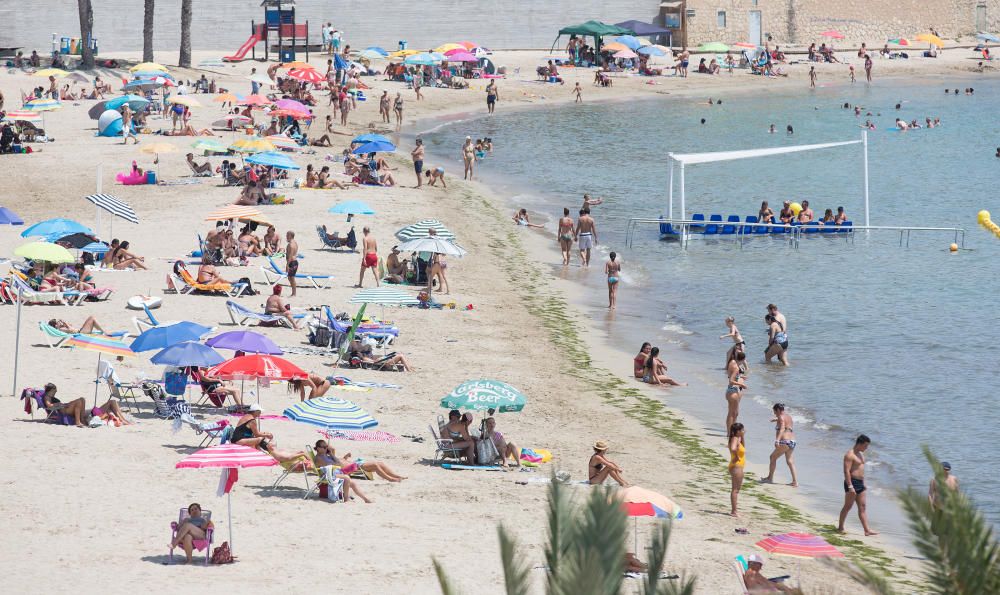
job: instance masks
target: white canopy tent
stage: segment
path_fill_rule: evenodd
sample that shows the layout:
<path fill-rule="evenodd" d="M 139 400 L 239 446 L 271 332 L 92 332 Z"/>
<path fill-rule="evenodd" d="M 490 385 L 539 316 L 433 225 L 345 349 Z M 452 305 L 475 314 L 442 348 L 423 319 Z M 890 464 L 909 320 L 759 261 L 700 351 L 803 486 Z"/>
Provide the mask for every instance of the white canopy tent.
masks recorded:
<path fill-rule="evenodd" d="M 824 149 L 857 144 L 861 144 L 863 149 L 863 190 L 865 222 L 865 226 L 870 226 L 869 210 L 868 142 L 867 137 L 867 131 L 862 131 L 862 138 L 858 140 L 827 143 L 758 149 L 684 154 L 668 153 L 669 164 L 668 219 L 673 220 L 674 165 L 679 163 L 680 193 L 680 220 L 686 220 L 685 174 L 685 165 L 726 161 L 769 156 Z"/>

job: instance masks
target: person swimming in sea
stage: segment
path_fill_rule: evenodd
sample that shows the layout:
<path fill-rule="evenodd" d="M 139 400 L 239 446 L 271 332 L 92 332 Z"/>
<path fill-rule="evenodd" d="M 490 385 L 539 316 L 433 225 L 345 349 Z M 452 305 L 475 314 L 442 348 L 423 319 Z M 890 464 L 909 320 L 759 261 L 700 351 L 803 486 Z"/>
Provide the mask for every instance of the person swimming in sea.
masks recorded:
<path fill-rule="evenodd" d="M 620 281 L 621 263 L 616 260 L 617 256 L 616 252 L 612 251 L 609 255 L 609 260 L 605 266 L 605 272 L 607 278 L 609 301 L 608 309 L 615 309 L 616 307 L 618 285 Z"/>

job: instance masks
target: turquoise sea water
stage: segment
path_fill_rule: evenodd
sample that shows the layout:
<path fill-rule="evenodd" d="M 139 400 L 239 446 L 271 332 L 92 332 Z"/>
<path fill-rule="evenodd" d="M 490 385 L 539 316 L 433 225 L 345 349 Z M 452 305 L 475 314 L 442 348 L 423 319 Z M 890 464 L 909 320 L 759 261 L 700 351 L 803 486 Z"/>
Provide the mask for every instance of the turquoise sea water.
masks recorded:
<path fill-rule="evenodd" d="M 904 485 L 924 485 L 930 473 L 919 448 L 923 443 L 954 466 L 957 476 L 994 522 L 1000 522 L 1000 478 L 990 436 L 1000 420 L 997 408 L 998 349 L 995 343 L 1000 241 L 976 226 L 976 212 L 990 208 L 1000 222 L 1000 160 L 993 155 L 1000 144 L 999 81 L 973 78 L 917 83 L 891 81 L 749 95 L 722 96 L 723 104 L 709 107 L 706 99 L 663 98 L 625 103 L 587 103 L 542 110 L 504 111 L 504 103 L 493 117 L 463 120 L 425 134 L 431 161 L 456 158 L 463 136 L 492 136 L 497 149 L 479 167 L 483 176 L 519 205 L 555 220 L 564 205 L 575 215 L 584 192 L 606 198 L 595 210 L 603 253 L 592 270 L 552 268 L 552 272 L 581 282 L 581 296 L 614 346 L 633 352 L 644 339 L 662 345 L 675 373 L 717 389 L 717 399 L 694 398 L 683 391 L 670 392 L 668 402 L 707 421 L 710 439 L 721 439 L 724 410 L 724 316 L 734 314 L 749 345 L 753 369 L 740 420 L 748 424 L 751 461 L 765 461 L 774 435 L 768 420 L 770 403 L 786 402 L 798 423 L 800 481 L 835 514 L 841 500 L 839 459 L 861 431 L 873 438 L 869 476 L 876 495 Z M 810 237 L 796 250 L 770 238 L 752 240 L 741 251 L 729 240 L 695 241 L 687 252 L 661 240 L 653 227 L 642 228 L 631 250 L 623 245 L 627 218 L 666 215 L 667 183 L 666 153 L 726 150 L 859 139 L 861 119 L 842 104 L 862 104 L 879 129 L 870 133 L 872 225 L 960 226 L 969 230 L 965 251 L 949 253 L 950 234 L 913 234 L 909 248 L 899 248 L 897 234 L 875 233 L 848 241 Z M 783 200 L 808 199 L 817 214 L 842 205 L 856 223 L 862 222 L 861 148 L 853 146 L 818 152 L 688 167 L 688 212 L 749 215 L 766 199 L 777 212 Z M 791 368 L 760 364 L 766 337 L 762 320 L 766 303 L 776 302 L 789 319 Z M 606 316 L 601 262 L 608 250 L 617 250 L 625 262 L 618 314 Z M 941 117 L 941 128 L 898 133 L 889 131 L 897 114 L 908 120 Z M 945 94 L 944 90 L 971 86 L 974 96 Z M 794 136 L 783 133 L 787 123 L 794 125 Z M 772 122 L 780 132 L 768 134 Z"/>

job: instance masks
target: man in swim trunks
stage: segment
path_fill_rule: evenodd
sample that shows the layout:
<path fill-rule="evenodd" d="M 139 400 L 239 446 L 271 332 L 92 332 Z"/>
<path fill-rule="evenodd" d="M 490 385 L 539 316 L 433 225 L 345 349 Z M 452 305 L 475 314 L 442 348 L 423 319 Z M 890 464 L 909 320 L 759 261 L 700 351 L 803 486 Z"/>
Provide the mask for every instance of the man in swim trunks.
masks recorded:
<path fill-rule="evenodd" d="M 422 181 L 423 161 L 425 149 L 424 148 L 422 139 L 418 138 L 416 140 L 416 147 L 411 152 L 411 156 L 413 161 L 415 174 L 416 174 L 417 184 L 416 188 L 422 188 Z"/>
<path fill-rule="evenodd" d="M 488 112 L 489 114 L 493 114 L 495 109 L 495 105 L 499 98 L 499 92 L 495 80 L 491 80 L 485 90 L 487 97 L 486 97 Z"/>
<path fill-rule="evenodd" d="M 930 504 L 933 509 L 938 510 L 942 509 L 939 500 L 941 491 L 937 477 L 935 476 L 930 481 L 928 492 L 928 499 Z M 951 464 L 948 462 L 941 462 L 943 474 L 943 486 L 948 489 L 956 492 L 959 488 L 958 478 L 951 474 Z"/>
<path fill-rule="evenodd" d="M 595 220 L 591 217 L 589 208 L 584 208 L 579 211 L 580 215 L 574 233 L 577 239 L 582 266 L 589 266 L 591 254 L 591 251 L 597 242 L 597 236 Z"/>
<path fill-rule="evenodd" d="M 843 462 L 845 501 L 839 517 L 838 532 L 845 533 L 844 525 L 847 515 L 856 502 L 858 509 L 858 515 L 866 536 L 871 536 L 879 534 L 871 530 L 868 524 L 866 507 L 867 501 L 866 488 L 864 480 L 864 470 L 865 462 L 864 453 L 870 445 L 870 438 L 862 434 L 857 437 L 854 447 L 845 454 Z"/>
<path fill-rule="evenodd" d="M 800 223 L 805 224 L 811 222 L 814 218 L 814 214 L 813 210 L 809 206 L 809 200 L 802 200 L 802 208 L 799 214 L 798 219 Z"/>
<path fill-rule="evenodd" d="M 561 249 L 564 267 L 568 265 L 570 261 L 570 256 L 572 243 L 576 238 L 574 232 L 574 223 L 572 219 L 569 215 L 569 209 L 564 207 L 564 212 L 558 223 L 558 242 Z"/>
<path fill-rule="evenodd" d="M 297 287 L 295 278 L 298 268 L 298 259 L 297 261 L 298 246 L 295 240 L 295 232 L 290 230 L 286 234 L 286 248 L 285 252 L 286 260 L 286 269 L 287 277 L 292 291 L 289 297 L 295 297 Z"/>
<path fill-rule="evenodd" d="M 355 286 L 360 289 L 363 285 L 364 274 L 367 269 L 371 269 L 372 275 L 375 279 L 376 287 L 380 286 L 377 271 L 378 262 L 377 247 L 377 242 L 371 234 L 369 227 L 363 228 L 363 257 L 360 270 L 359 279 L 359 283 Z"/>

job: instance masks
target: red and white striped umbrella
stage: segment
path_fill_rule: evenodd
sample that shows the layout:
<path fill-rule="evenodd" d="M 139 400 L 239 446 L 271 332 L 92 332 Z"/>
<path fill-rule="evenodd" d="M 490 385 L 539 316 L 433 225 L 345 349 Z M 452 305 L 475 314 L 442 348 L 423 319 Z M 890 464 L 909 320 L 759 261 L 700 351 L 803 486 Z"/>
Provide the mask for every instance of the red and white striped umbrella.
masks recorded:
<path fill-rule="evenodd" d="M 841 558 L 845 555 L 821 537 L 806 533 L 786 533 L 769 537 L 756 543 L 756 546 L 772 554 L 803 558 L 812 558 L 831 557 Z"/>
<path fill-rule="evenodd" d="M 198 451 L 175 464 L 175 468 L 242 468 L 272 466 L 277 465 L 278 461 L 269 455 L 257 449 L 237 444 L 226 444 L 212 446 Z"/>
<path fill-rule="evenodd" d="M 311 69 L 293 69 L 288 71 L 287 75 L 298 80 L 310 83 L 318 83 L 325 82 L 326 78 L 321 74 L 315 70 L 310 68 Z"/>

